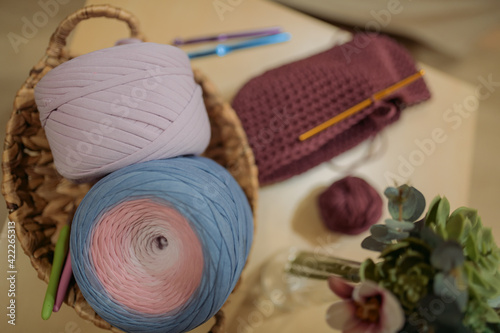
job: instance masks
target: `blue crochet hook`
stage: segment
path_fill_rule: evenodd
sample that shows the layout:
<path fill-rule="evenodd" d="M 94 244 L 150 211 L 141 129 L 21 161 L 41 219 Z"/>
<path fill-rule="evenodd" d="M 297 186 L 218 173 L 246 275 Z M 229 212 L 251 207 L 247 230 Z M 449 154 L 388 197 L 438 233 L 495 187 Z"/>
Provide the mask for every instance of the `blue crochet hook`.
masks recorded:
<path fill-rule="evenodd" d="M 268 28 L 254 30 L 250 30 L 230 33 L 222 33 L 222 34 L 206 36 L 189 39 L 175 38 L 172 44 L 176 46 L 198 43 L 217 41 L 221 42 L 230 39 L 238 38 L 253 37 L 253 38 L 267 36 L 277 34 L 282 32 L 282 29 L 279 27 L 274 27 Z"/>
<path fill-rule="evenodd" d="M 213 48 L 197 51 L 189 52 L 188 56 L 190 59 L 213 55 L 217 55 L 221 57 L 233 51 L 243 49 L 260 46 L 274 44 L 289 41 L 291 38 L 291 34 L 286 32 L 273 35 L 257 38 L 256 38 L 241 42 L 232 44 L 219 44 Z"/>

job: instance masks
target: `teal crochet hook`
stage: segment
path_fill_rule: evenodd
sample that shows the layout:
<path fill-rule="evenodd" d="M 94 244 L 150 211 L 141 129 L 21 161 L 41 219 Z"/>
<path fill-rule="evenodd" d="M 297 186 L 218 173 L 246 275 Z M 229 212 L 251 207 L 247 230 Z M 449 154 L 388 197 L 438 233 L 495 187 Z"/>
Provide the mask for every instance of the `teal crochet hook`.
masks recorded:
<path fill-rule="evenodd" d="M 241 42 L 232 44 L 219 44 L 213 48 L 197 51 L 189 52 L 188 56 L 190 59 L 213 55 L 217 55 L 221 57 L 233 51 L 243 49 L 266 45 L 274 44 L 289 41 L 291 38 L 291 34 L 286 32 L 273 35 L 256 38 Z"/>

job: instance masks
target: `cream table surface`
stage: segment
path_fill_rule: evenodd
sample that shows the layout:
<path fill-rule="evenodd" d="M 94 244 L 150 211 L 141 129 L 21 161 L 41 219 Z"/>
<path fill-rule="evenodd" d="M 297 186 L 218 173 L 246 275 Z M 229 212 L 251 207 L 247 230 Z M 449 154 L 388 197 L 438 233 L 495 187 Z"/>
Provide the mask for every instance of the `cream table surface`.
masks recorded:
<path fill-rule="evenodd" d="M 345 174 L 337 168 L 348 166 L 361 158 L 368 147 L 365 143 L 335 159 L 335 164 L 325 163 L 303 174 L 286 181 L 260 189 L 257 215 L 258 222 L 252 253 L 244 274 L 244 280 L 237 293 L 231 296 L 226 311 L 230 332 L 332 332 L 323 321 L 327 303 L 301 308 L 289 313 L 273 308 L 258 291 L 260 268 L 271 255 L 290 246 L 329 253 L 340 257 L 361 260 L 374 254 L 359 248 L 359 243 L 366 235 L 346 236 L 330 233 L 322 226 L 316 206 L 316 197 L 321 190 Z M 292 34 L 292 40 L 286 43 L 236 52 L 223 57 L 209 57 L 193 60 L 192 64 L 203 71 L 219 89 L 223 97 L 229 100 L 248 79 L 276 66 L 319 52 L 349 39 L 349 34 L 335 27 L 271 2 L 252 0 L 214 1 L 192 0 L 168 0 L 133 1 L 115 0 L 107 3 L 127 9 L 137 16 L 149 41 L 168 44 L 176 36 L 186 37 L 264 27 L 279 26 Z M 352 172 L 366 179 L 380 192 L 395 181 L 403 179 L 421 190 L 429 199 L 438 194 L 446 194 L 453 208 L 467 204 L 470 178 L 477 105 L 466 105 L 476 93 L 475 88 L 426 65 L 420 64 L 427 72 L 425 79 L 432 93 L 432 100 L 404 111 L 401 119 L 382 132 L 380 141 L 384 143 L 384 152 Z M 40 311 L 46 284 L 37 279 L 27 257 L 21 254 L 22 250 L 18 247 L 18 325 L 12 327 L 1 320 L 0 327 L 7 327 L 8 332 L 102 332 L 97 328 L 80 319 L 73 310 L 66 306 L 48 321 L 41 321 Z M 102 19 L 81 23 L 74 34 L 70 49 L 76 55 L 113 45 L 115 41 L 128 35 L 125 25 Z M 419 143 L 434 140 L 434 150 L 422 152 Z M 454 104 L 468 107 L 462 115 L 452 113 Z M 6 255 L 5 229 L 0 244 L 2 258 Z M 217 11 L 215 6 L 221 2 L 226 4 L 226 12 Z M 212 320 L 194 331 L 207 332 Z M 7 290 L 6 281 L 2 279 L 1 290 Z M 99 4 L 103 1 L 89 0 L 87 4 Z M 498 240 L 499 230 L 493 230 Z"/>

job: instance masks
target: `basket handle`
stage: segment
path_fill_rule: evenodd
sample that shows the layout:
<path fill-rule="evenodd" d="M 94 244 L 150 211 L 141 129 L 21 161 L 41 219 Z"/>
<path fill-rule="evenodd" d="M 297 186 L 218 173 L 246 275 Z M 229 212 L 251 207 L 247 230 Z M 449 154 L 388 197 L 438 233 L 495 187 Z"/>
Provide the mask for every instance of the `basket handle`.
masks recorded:
<path fill-rule="evenodd" d="M 128 26 L 130 30 L 130 37 L 141 39 L 145 39 L 139 28 L 139 21 L 134 15 L 127 11 L 110 5 L 91 5 L 82 8 L 65 18 L 59 25 L 51 37 L 46 53 L 47 57 L 57 59 L 61 56 L 62 50 L 66 45 L 66 40 L 68 36 L 78 23 L 86 19 L 100 17 L 113 18 L 125 22 Z"/>

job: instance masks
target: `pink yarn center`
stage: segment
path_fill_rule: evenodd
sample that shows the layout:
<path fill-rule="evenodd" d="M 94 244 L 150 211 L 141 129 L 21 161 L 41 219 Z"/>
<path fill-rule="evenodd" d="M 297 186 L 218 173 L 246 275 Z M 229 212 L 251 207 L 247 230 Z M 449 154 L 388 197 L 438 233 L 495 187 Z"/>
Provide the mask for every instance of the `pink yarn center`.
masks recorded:
<path fill-rule="evenodd" d="M 93 230 L 90 254 L 99 281 L 115 301 L 142 313 L 155 314 L 164 314 L 177 309 L 185 304 L 200 284 L 204 263 L 202 249 L 199 239 L 187 220 L 175 209 L 164 204 L 147 199 L 138 199 L 120 203 L 104 214 Z"/>

